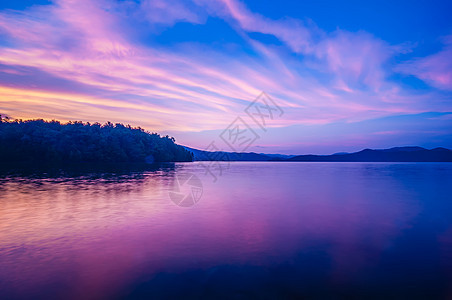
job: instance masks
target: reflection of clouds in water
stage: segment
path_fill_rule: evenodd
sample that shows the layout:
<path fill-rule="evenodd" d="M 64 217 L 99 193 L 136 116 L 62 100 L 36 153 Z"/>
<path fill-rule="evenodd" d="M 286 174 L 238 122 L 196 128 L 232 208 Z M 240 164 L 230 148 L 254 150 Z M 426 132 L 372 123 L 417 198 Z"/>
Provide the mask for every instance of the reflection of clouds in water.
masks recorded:
<path fill-rule="evenodd" d="M 78 167 L 54 168 L 48 167 L 43 170 L 38 167 L 22 167 L 4 170 L 0 170 L 0 192 L 8 188 L 24 193 L 65 189 L 76 192 L 80 190 L 94 189 L 113 189 L 119 192 L 126 192 L 132 189 L 140 189 L 142 185 L 151 178 L 156 178 L 160 177 L 167 178 L 173 176 L 174 168 L 174 164 L 164 164 L 160 165 L 137 165 L 137 167 L 132 166 L 110 165 L 104 165 L 97 167 L 84 166 Z"/>
<path fill-rule="evenodd" d="M 441 267 L 431 261 L 445 249 L 425 238 L 442 231 L 430 224 L 431 215 L 444 220 L 448 213 L 444 208 L 450 188 L 443 183 L 452 179 L 452 167 L 432 164 L 276 163 L 244 163 L 232 163 L 230 168 L 215 184 L 210 180 L 203 180 L 204 189 L 203 200 L 193 207 L 180 209 L 168 199 L 168 191 L 172 186 L 176 174 L 190 172 L 201 175 L 197 164 L 178 164 L 166 170 L 92 178 L 79 178 L 58 182 L 39 179 L 47 189 L 20 195 L 9 189 L 8 201 L 1 200 L 0 251 L 6 252 L 18 262 L 16 266 L 0 264 L 9 273 L 8 278 L 17 278 L 22 285 L 25 277 L 41 276 L 50 278 L 64 266 L 66 274 L 60 277 L 69 294 L 111 295 L 129 290 L 144 278 L 149 283 L 138 290 L 146 295 L 148 290 L 168 292 L 187 286 L 187 279 L 194 285 L 190 291 L 217 288 L 221 290 L 231 285 L 239 290 L 244 285 L 254 293 L 261 285 L 279 286 L 282 291 L 293 290 L 296 296 L 302 288 L 320 284 L 326 289 L 335 289 L 372 278 L 392 278 L 389 274 L 401 274 L 401 278 L 418 281 L 411 273 L 404 271 L 417 255 L 407 258 L 408 251 L 427 258 L 416 263 L 417 270 L 436 271 Z M 73 275 L 78 277 L 77 284 L 71 284 Z M 421 251 L 420 245 L 430 243 Z M 245 278 L 239 274 L 248 274 L 250 278 Z M 0 278 L 5 277 L 0 268 Z"/>
<path fill-rule="evenodd" d="M 117 226 L 132 218 L 148 212 L 155 202 L 162 201 L 162 191 L 167 185 L 174 171 L 174 164 L 160 167 L 151 168 L 147 171 L 141 171 L 117 169 L 112 174 L 103 169 L 98 170 L 68 169 L 51 169 L 43 173 L 37 173 L 33 170 L 27 169 L 3 174 L 0 178 L 0 233 L 3 243 L 23 243 L 31 240 L 38 241 L 47 237 L 52 238 L 59 236 L 66 238 L 83 234 L 87 231 L 94 231 L 104 227 Z"/>
<path fill-rule="evenodd" d="M 358 270 L 366 265 L 374 264 L 374 260 L 403 230 L 407 228 L 419 212 L 418 200 L 403 184 L 394 173 L 386 175 L 385 167 L 379 167 L 340 165 L 323 167 L 319 164 L 290 165 L 281 164 L 279 168 L 269 164 L 258 167 L 254 164 L 244 165 L 246 177 L 238 175 L 222 177 L 221 185 L 214 187 L 215 195 L 204 195 L 206 202 L 216 201 L 215 214 L 202 214 L 200 217 L 206 227 L 219 232 L 218 235 L 230 240 L 222 245 L 238 256 L 258 253 L 250 259 L 259 260 L 261 252 L 278 251 L 280 255 L 290 256 L 301 247 L 309 247 L 321 240 L 324 244 L 323 249 L 332 259 L 333 267 L 340 273 L 352 274 L 352 269 Z M 247 217 L 236 217 L 241 212 L 246 212 Z M 233 167 L 230 173 L 236 173 Z"/>

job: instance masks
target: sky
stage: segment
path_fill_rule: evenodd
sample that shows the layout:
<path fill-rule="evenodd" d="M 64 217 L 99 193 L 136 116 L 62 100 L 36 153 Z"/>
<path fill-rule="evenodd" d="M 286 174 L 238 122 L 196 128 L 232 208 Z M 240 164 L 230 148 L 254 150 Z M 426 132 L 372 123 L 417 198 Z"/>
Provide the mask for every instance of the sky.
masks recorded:
<path fill-rule="evenodd" d="M 319 1 L 159 0 L 20 0 L 10 1 L 0 0 L 0 114 L 21 119 L 43 118 L 47 120 L 124 123 L 162 134 L 174 136 L 179 144 L 201 149 L 210 149 L 209 144 L 226 151 L 231 150 L 231 129 L 252 132 L 255 138 L 238 151 L 292 154 L 349 152 L 363 149 L 415 145 L 430 148 L 452 146 L 452 1 Z M 247 112 L 247 107 L 255 108 L 259 103 L 271 104 L 264 127 Z M 264 102 L 259 96 L 263 92 L 270 97 Z"/>

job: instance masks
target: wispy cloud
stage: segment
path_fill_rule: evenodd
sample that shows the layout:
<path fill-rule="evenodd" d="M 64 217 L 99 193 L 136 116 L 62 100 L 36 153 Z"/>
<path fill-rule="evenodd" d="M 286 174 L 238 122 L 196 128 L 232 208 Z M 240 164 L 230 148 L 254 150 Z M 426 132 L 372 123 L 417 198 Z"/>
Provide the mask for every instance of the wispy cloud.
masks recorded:
<path fill-rule="evenodd" d="M 202 0 L 166 2 L 159 0 L 138 1 L 88 0 L 59 0 L 49 5 L 33 6 L 23 11 L 4 10 L 0 12 L 0 34 L 4 40 L 0 48 L 0 109 L 14 117 L 27 118 L 39 117 L 90 121 L 107 120 L 126 122 L 145 127 L 150 130 L 197 131 L 225 128 L 234 116 L 239 113 L 263 90 L 272 95 L 284 109 L 286 117 L 271 124 L 278 127 L 302 124 L 327 124 L 340 121 L 352 122 L 398 114 L 420 113 L 428 111 L 450 111 L 450 105 L 444 105 L 450 97 L 433 89 L 420 92 L 391 80 L 393 69 L 416 76 L 441 89 L 451 89 L 451 45 L 447 39 L 444 50 L 429 57 L 417 59 L 399 66 L 391 65 L 391 59 L 409 50 L 402 45 L 392 45 L 366 32 L 351 32 L 339 29 L 332 32 L 323 31 L 313 21 L 290 18 L 274 19 L 252 12 L 241 2 L 233 0 L 206 1 Z M 193 26 L 208 26 L 208 19 L 222 20 L 236 32 L 240 41 L 226 41 L 225 44 L 240 43 L 240 47 L 217 47 L 197 41 L 168 45 L 136 37 L 137 31 L 155 38 L 180 22 Z M 266 43 L 251 35 L 255 32 L 275 37 L 282 45 Z M 33 75 L 48 78 L 46 82 L 38 80 L 27 85 Z"/>
<path fill-rule="evenodd" d="M 452 90 L 452 35 L 443 38 L 444 44 L 444 48 L 439 52 L 426 57 L 418 58 L 403 64 L 397 67 L 397 70 L 406 74 L 413 75 L 437 88 L 447 90 Z"/>

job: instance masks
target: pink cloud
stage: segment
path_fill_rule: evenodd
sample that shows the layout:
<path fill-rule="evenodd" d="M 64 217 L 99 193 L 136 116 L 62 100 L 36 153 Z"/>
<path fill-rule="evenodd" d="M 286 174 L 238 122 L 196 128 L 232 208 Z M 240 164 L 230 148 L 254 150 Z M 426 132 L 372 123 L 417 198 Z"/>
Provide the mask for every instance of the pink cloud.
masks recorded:
<path fill-rule="evenodd" d="M 10 74 L 15 67 L 36 69 L 56 77 L 90 87 L 94 94 L 70 90 L 62 92 L 40 87 L 14 88 L 0 84 L 0 103 L 4 111 L 14 117 L 29 118 L 38 117 L 95 121 L 109 120 L 130 123 L 154 130 L 196 131 L 225 128 L 264 89 L 285 109 L 284 119 L 273 121 L 272 126 L 278 127 L 299 124 L 324 124 L 340 121 L 356 121 L 401 113 L 416 113 L 434 109 L 438 111 L 445 110 L 444 106 L 438 105 L 444 99 L 439 97 L 433 102 L 430 94 L 416 95 L 387 80 L 384 65 L 387 59 L 398 50 L 373 36 L 362 32 L 355 33 L 338 30 L 329 35 L 302 21 L 293 19 L 273 20 L 251 12 L 240 2 L 230 0 L 211 2 L 197 0 L 194 4 L 178 2 L 171 6 L 159 0 L 143 2 L 142 6 L 131 6 L 131 15 L 148 14 L 148 22 L 169 26 L 179 21 L 197 23 L 207 14 L 228 20 L 258 54 L 253 56 L 246 53 L 230 53 L 194 43 L 185 43 L 182 47 L 160 48 L 140 44 L 129 37 L 129 29 L 123 23 L 127 16 L 118 3 L 107 0 L 58 0 L 55 5 L 37 6 L 20 13 L 11 11 L 0 11 L 0 30 L 8 36 L 14 46 L 0 48 L 0 63 L 9 66 Z M 283 50 L 263 44 L 247 36 L 247 31 L 274 35 L 287 45 Z M 288 52 L 303 53 L 303 58 L 288 56 Z"/>
<path fill-rule="evenodd" d="M 365 32 L 350 32 L 338 29 L 331 34 L 321 31 L 312 21 L 306 22 L 288 18 L 273 20 L 249 11 L 242 2 L 234 0 L 205 1 L 218 14 L 225 18 L 231 18 L 237 22 L 240 28 L 246 32 L 256 32 L 273 35 L 287 45 L 293 52 L 304 54 L 311 65 L 323 72 L 327 72 L 334 75 L 335 86 L 339 89 L 348 92 L 353 92 L 356 85 L 363 85 L 377 91 L 385 85 L 386 73 L 383 66 L 390 57 L 397 53 L 403 53 L 407 51 L 407 45 L 400 45 L 392 46 L 377 38 Z M 262 45 L 250 41 L 264 56 L 269 56 L 269 51 Z M 203 4 L 203 0 L 196 0 Z"/>
<path fill-rule="evenodd" d="M 380 89 L 385 83 L 385 72 L 383 66 L 387 59 L 393 55 L 393 49 L 384 42 L 364 32 L 353 33 L 340 30 L 337 30 L 333 35 L 320 42 L 316 48 L 316 56 L 325 61 L 328 69 L 336 74 L 338 83 L 345 90 L 349 92 L 353 91 L 350 86 L 358 84 L 363 84 L 376 90 Z"/>
<path fill-rule="evenodd" d="M 415 76 L 431 85 L 440 89 L 448 90 L 452 90 L 452 35 L 444 38 L 444 49 L 439 52 L 423 58 L 419 58 L 399 66 L 395 69 L 402 73 Z"/>
<path fill-rule="evenodd" d="M 251 12 L 242 2 L 233 0 L 218 0 L 214 1 L 204 0 L 195 0 L 195 2 L 205 6 L 210 10 L 210 13 L 236 22 L 242 30 L 249 32 L 256 32 L 273 35 L 283 41 L 290 46 L 293 51 L 301 53 L 312 52 L 312 47 L 314 35 L 320 34 L 320 30 L 310 21 L 309 25 L 299 20 L 288 18 L 280 20 L 275 20 L 269 19 L 259 14 Z"/>

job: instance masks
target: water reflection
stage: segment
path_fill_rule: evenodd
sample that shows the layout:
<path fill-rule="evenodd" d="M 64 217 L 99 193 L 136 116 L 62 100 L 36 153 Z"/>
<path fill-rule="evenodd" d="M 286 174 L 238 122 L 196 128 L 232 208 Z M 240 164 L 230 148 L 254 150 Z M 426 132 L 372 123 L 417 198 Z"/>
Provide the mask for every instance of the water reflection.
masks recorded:
<path fill-rule="evenodd" d="M 232 163 L 228 171 L 214 184 L 196 164 L 176 164 L 143 171 L 91 172 L 70 173 L 66 170 L 54 173 L 8 174 L 0 176 L 0 290 L 9 297 L 26 298 L 33 294 L 37 298 L 45 298 L 51 295 L 66 299 L 163 297 L 268 298 L 327 297 L 332 295 L 372 297 L 403 297 L 408 296 L 443 297 L 450 293 L 452 252 L 451 223 L 452 166 L 448 164 L 260 163 Z M 173 205 L 168 196 L 176 175 L 184 172 L 197 173 L 203 181 L 204 191 L 202 199 L 193 207 L 184 208 Z"/>

